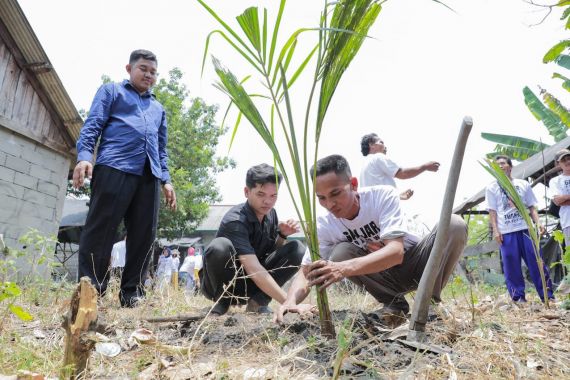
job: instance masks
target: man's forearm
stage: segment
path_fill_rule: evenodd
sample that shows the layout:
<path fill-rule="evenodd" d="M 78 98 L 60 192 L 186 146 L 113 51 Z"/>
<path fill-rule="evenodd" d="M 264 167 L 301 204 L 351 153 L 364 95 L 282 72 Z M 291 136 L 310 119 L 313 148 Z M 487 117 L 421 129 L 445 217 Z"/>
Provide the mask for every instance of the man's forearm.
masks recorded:
<path fill-rule="evenodd" d="M 310 288 L 308 286 L 308 282 L 303 272 L 303 269 L 301 268 L 294 278 L 288 291 L 286 301 L 284 302 L 285 304 L 296 305 L 302 302 L 308 296 L 310 292 Z"/>
<path fill-rule="evenodd" d="M 381 272 L 402 263 L 404 252 L 403 243 L 392 242 L 394 243 L 389 243 L 380 249 L 367 255 L 337 263 L 343 265 L 341 272 L 344 278 L 348 277 L 364 275 Z"/>
<path fill-rule="evenodd" d="M 422 166 L 418 166 L 416 167 L 404 168 L 400 168 L 396 175 L 396 178 L 401 179 L 407 179 L 414 178 L 426 170 Z"/>

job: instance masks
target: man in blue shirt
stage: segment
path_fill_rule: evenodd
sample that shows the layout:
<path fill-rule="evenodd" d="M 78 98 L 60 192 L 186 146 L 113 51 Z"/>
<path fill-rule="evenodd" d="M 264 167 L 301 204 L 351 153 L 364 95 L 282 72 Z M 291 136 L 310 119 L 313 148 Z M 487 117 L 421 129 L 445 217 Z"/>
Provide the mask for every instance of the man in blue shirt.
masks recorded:
<path fill-rule="evenodd" d="M 126 69 L 131 78 L 120 83 L 107 83 L 99 88 L 77 142 L 78 159 L 73 175 L 73 183 L 76 188 L 83 186 L 85 177 L 91 178 L 91 196 L 89 213 L 81 236 L 79 252 L 79 277 L 88 276 L 101 294 L 105 292 L 109 276 L 110 256 L 118 224 L 124 220 L 129 238 L 126 244 L 126 261 L 121 282 L 120 300 L 123 307 L 132 307 L 144 294 L 145 273 L 152 254 L 151 246 L 155 238 L 161 186 L 168 207 L 176 210 L 176 196 L 170 181 L 166 150 L 167 138 L 166 115 L 162 106 L 150 91 L 157 79 L 157 58 L 152 52 L 145 50 L 136 50 L 131 53 Z M 98 139 L 99 143 L 95 168 L 91 163 Z"/>

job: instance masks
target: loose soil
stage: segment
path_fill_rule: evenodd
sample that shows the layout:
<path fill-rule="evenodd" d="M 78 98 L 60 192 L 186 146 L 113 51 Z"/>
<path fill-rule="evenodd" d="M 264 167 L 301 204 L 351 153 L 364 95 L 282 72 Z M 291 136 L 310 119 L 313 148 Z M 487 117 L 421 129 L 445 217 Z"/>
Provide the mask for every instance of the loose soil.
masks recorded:
<path fill-rule="evenodd" d="M 412 347 L 405 341 L 407 323 L 396 329 L 387 328 L 374 312 L 380 305 L 360 291 L 333 290 L 329 294 L 338 338 L 332 340 L 321 337 L 318 318 L 302 320 L 296 315 L 287 315 L 284 325 L 273 324 L 271 316 L 246 313 L 244 308 L 232 307 L 227 315 L 219 317 L 208 316 L 198 321 L 150 323 L 144 320 L 149 317 L 207 313 L 212 304 L 200 296 L 187 296 L 171 290 L 165 293 L 149 294 L 148 301 L 133 309 L 120 309 L 113 293 L 101 299 L 100 319 L 106 327 L 100 331 L 107 339 L 120 345 L 121 353 L 112 358 L 93 351 L 84 377 L 88 379 L 134 378 L 149 379 L 308 379 L 332 378 L 336 368 L 340 378 L 421 379 L 570 378 L 570 312 L 554 307 L 547 309 L 533 298 L 526 304 L 514 304 L 503 295 L 479 295 L 481 301 L 471 307 L 464 294 L 445 298 L 445 306 L 438 309 L 438 318 L 427 325 L 428 346 Z M 11 378 L 20 370 L 27 370 L 54 378 L 58 373 L 64 333 L 60 326 L 60 318 L 67 306 L 60 289 L 55 300 L 52 291 L 29 306 L 36 317 L 35 322 L 24 323 L 11 316 L 5 318 L 0 339 L 0 372 Z M 132 332 L 142 328 L 149 330 L 156 339 L 157 345 L 141 344 L 131 337 Z"/>

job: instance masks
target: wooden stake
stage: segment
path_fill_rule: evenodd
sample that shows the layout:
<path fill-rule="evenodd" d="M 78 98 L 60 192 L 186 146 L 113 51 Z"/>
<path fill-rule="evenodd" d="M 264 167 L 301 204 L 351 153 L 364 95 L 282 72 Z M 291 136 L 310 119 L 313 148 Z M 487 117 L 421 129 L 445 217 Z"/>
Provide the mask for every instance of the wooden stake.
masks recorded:
<path fill-rule="evenodd" d="M 69 379 L 74 379 L 80 376 L 85 370 L 89 356 L 95 342 L 84 337 L 84 334 L 89 331 L 95 331 L 97 318 L 97 291 L 93 286 L 88 277 L 82 277 L 79 284 L 71 298 L 70 309 L 66 315 L 64 315 L 62 326 L 66 330 L 64 360 L 62 372 L 62 378 Z"/>

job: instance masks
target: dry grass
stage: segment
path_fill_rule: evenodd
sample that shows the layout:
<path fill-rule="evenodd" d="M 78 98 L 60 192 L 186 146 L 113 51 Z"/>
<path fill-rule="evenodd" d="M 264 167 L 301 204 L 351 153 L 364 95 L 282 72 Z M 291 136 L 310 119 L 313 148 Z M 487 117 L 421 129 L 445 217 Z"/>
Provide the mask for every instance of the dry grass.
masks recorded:
<path fill-rule="evenodd" d="M 351 287 L 347 289 L 333 289 L 329 295 L 337 329 L 347 320 L 352 327 L 347 352 L 339 368 L 346 378 L 490 379 L 505 378 L 570 378 L 570 312 L 553 308 L 545 310 L 534 295 L 529 297 L 530 302 L 524 305 L 512 304 L 499 290 L 483 287 L 474 289 L 455 283 L 446 290 L 441 318 L 427 325 L 430 342 L 452 348 L 450 353 L 441 355 L 413 350 L 382 335 L 386 330 L 368 317 L 380 306 L 365 293 Z M 233 307 L 227 315 L 194 322 L 148 323 L 144 318 L 182 314 L 204 314 L 213 303 L 200 296 L 185 296 L 182 291 L 149 292 L 147 299 L 141 306 L 133 309 L 119 308 L 116 283 L 100 303 L 100 315 L 107 327 L 104 335 L 121 346 L 122 353 L 110 358 L 93 351 L 85 378 L 198 379 L 246 378 L 273 379 L 313 379 L 330 377 L 339 345 L 337 341 L 328 341 L 320 337 L 317 320 L 301 321 L 294 315 L 288 315 L 283 326 L 274 326 L 270 316 L 259 316 L 246 313 L 244 308 Z M 73 285 L 53 285 L 29 288 L 17 303 L 29 308 L 36 321 L 24 323 L 7 313 L 2 314 L 4 328 L 0 333 L 0 374 L 14 375 L 20 368 L 53 377 L 57 376 L 62 361 L 63 331 L 60 327 L 61 315 L 65 313 Z M 146 328 L 153 332 L 161 346 L 138 345 L 129 337 L 137 328 Z"/>

